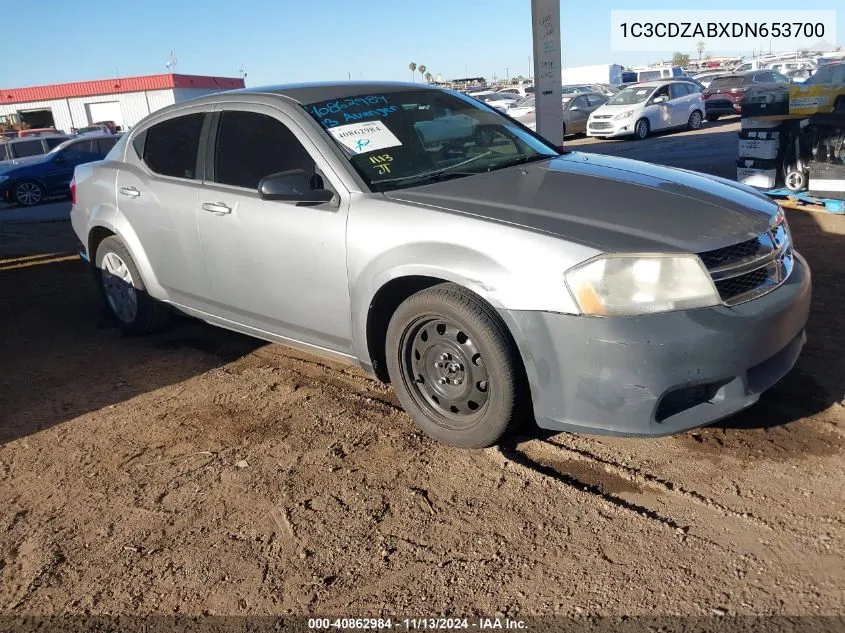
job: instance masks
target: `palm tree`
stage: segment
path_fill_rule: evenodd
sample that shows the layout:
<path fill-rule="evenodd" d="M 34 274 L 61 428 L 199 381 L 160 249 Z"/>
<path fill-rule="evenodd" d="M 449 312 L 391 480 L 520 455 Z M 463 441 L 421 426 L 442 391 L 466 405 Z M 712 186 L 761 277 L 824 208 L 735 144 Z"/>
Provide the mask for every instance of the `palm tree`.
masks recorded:
<path fill-rule="evenodd" d="M 696 48 L 698 52 L 698 57 L 700 61 L 702 54 L 705 49 L 706 45 L 704 41 L 700 41 L 696 44 Z"/>
<path fill-rule="evenodd" d="M 421 82 L 424 77 L 424 74 L 426 70 L 426 66 L 421 64 L 417 68 L 421 75 Z"/>
<path fill-rule="evenodd" d="M 416 63 L 412 62 L 408 66 L 412 73 L 412 82 L 415 81 L 415 72 L 417 68 L 417 67 Z"/>
<path fill-rule="evenodd" d="M 428 73 L 425 73 L 425 78 L 428 83 L 431 83 L 432 79 L 432 75 L 430 72 L 426 72 Z"/>

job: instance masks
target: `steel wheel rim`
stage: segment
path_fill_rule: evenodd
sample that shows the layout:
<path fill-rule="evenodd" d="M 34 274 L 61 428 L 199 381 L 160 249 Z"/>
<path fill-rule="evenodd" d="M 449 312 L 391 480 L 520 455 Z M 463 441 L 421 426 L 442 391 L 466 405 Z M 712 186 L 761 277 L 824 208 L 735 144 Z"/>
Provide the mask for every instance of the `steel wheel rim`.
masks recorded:
<path fill-rule="evenodd" d="M 637 133 L 638 137 L 643 139 L 647 137 L 648 132 L 647 123 L 644 121 L 640 121 L 637 125 Z"/>
<path fill-rule="evenodd" d="M 102 261 L 102 282 L 107 300 L 114 314 L 124 323 L 131 323 L 137 315 L 137 295 L 131 273 L 122 258 L 114 252 L 107 252 Z"/>
<path fill-rule="evenodd" d="M 692 129 L 698 129 L 701 124 L 701 114 L 696 111 L 691 116 L 691 125 Z"/>
<path fill-rule="evenodd" d="M 798 191 L 803 189 L 805 180 L 804 175 L 800 172 L 795 171 L 787 174 L 786 179 L 786 185 L 789 190 L 794 191 Z"/>
<path fill-rule="evenodd" d="M 26 182 L 18 185 L 16 189 L 16 197 L 21 204 L 29 205 L 36 204 L 40 201 L 42 197 L 40 189 L 37 184 Z"/>
<path fill-rule="evenodd" d="M 465 430 L 472 427 L 484 414 L 488 406 L 491 387 L 488 371 L 480 350 L 469 334 L 456 323 L 442 316 L 428 315 L 417 319 L 406 328 L 400 343 L 402 377 L 409 393 L 417 405 L 438 425 L 449 430 Z"/>

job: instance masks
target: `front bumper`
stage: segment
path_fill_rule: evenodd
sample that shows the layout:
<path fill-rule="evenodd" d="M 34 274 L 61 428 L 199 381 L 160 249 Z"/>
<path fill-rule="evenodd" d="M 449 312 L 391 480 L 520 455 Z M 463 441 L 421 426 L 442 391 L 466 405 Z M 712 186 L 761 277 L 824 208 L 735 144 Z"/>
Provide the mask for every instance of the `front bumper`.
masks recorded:
<path fill-rule="evenodd" d="M 599 318 L 541 312 L 500 310 L 519 346 L 530 383 L 535 416 L 539 426 L 547 429 L 631 436 L 666 435 L 714 422 L 755 404 L 761 393 L 776 383 L 794 366 L 806 339 L 804 328 L 808 317 L 811 295 L 811 274 L 805 260 L 796 253 L 796 264 L 790 277 L 779 288 L 755 300 L 732 307 L 721 306 L 636 317 Z"/>
<path fill-rule="evenodd" d="M 631 118 L 619 121 L 606 120 L 601 122 L 609 124 L 610 127 L 594 128 L 594 121 L 589 121 L 587 127 L 587 136 L 608 138 L 615 137 L 625 136 L 634 134 L 636 121 L 633 117 Z"/>

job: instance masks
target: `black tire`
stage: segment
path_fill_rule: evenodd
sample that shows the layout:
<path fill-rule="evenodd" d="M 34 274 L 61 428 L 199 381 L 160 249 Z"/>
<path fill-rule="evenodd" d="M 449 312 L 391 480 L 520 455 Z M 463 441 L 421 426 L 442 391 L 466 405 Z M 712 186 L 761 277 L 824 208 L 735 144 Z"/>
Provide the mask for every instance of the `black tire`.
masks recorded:
<path fill-rule="evenodd" d="M 722 115 L 718 114 L 714 114 L 710 113 L 712 114 L 706 114 L 706 117 L 705 117 L 708 122 L 713 122 L 717 121 L 720 117 Z"/>
<path fill-rule="evenodd" d="M 445 283 L 421 291 L 406 299 L 395 311 L 388 327 L 385 346 L 388 372 L 400 403 L 413 420 L 426 434 L 443 443 L 465 448 L 481 448 L 493 445 L 506 433 L 519 427 L 531 414 L 529 391 L 520 355 L 512 337 L 496 312 L 478 296 L 457 284 Z"/>
<path fill-rule="evenodd" d="M 99 244 L 95 256 L 95 278 L 107 309 L 124 332 L 131 335 L 142 335 L 152 333 L 166 327 L 172 314 L 169 307 L 151 297 L 147 292 L 142 276 L 123 241 L 118 236 L 112 236 L 105 239 Z M 122 315 L 109 297 L 109 292 L 106 287 L 115 277 L 104 271 L 102 263 L 109 253 L 115 253 L 125 265 L 131 276 L 131 289 L 134 293 L 136 301 L 136 309 L 130 319 L 126 313 Z M 120 280 L 120 284 L 126 283 Z"/>
<path fill-rule="evenodd" d="M 691 114 L 687 126 L 689 130 L 697 130 L 701 128 L 702 122 L 702 113 L 698 110 L 694 110 Z"/>
<path fill-rule="evenodd" d="M 45 195 L 44 187 L 36 181 L 32 180 L 23 180 L 14 184 L 12 188 L 13 196 L 16 202 L 23 206 L 35 206 L 43 202 Z"/>
<path fill-rule="evenodd" d="M 640 140 L 644 140 L 649 136 L 650 132 L 650 126 L 649 122 L 646 118 L 642 118 L 635 123 L 634 134 L 635 139 Z"/>

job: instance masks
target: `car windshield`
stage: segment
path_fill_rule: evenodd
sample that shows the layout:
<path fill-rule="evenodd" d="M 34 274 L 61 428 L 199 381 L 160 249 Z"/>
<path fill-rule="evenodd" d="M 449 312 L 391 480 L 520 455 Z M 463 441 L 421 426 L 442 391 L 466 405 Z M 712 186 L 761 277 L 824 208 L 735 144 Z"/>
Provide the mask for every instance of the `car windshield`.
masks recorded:
<path fill-rule="evenodd" d="M 632 86 L 622 90 L 609 99 L 606 105 L 631 105 L 645 102 L 654 90 L 654 87 Z"/>
<path fill-rule="evenodd" d="M 743 85 L 744 77 L 740 75 L 735 75 L 733 76 L 723 76 L 714 78 L 711 82 L 709 86 L 710 89 L 727 88 L 737 87 Z"/>
<path fill-rule="evenodd" d="M 424 89 L 382 93 L 372 93 L 306 104 L 302 106 L 325 130 L 338 146 L 367 185 L 375 191 L 386 191 L 421 185 L 452 178 L 463 177 L 556 156 L 561 153 L 555 147 L 498 112 L 481 106 L 472 100 L 445 91 Z"/>

